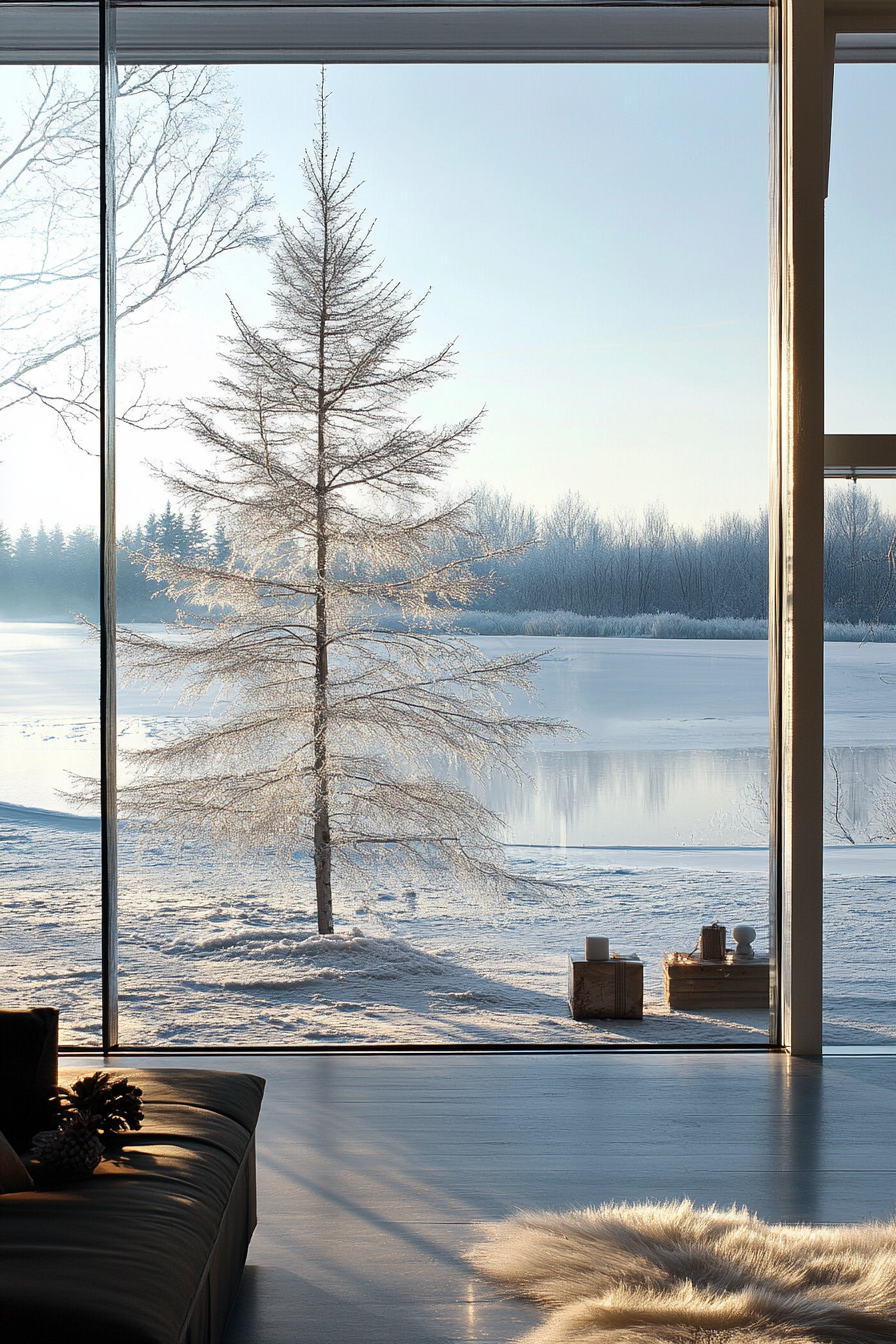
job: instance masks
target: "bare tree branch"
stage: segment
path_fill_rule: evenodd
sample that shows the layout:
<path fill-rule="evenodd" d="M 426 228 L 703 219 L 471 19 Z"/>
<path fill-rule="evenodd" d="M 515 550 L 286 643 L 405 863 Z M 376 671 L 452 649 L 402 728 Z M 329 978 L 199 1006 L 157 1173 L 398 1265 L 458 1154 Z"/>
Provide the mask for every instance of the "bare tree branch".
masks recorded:
<path fill-rule="evenodd" d="M 94 74 L 40 68 L 32 72 L 32 95 L 21 110 L 21 125 L 8 136 L 0 127 L 0 236 L 5 251 L 0 278 L 0 412 L 30 399 L 54 414 L 75 443 L 82 444 L 81 431 L 98 418 L 97 338 L 98 87 Z M 268 240 L 261 223 L 270 203 L 259 156 L 245 160 L 240 153 L 241 127 L 238 107 L 223 72 L 217 68 L 125 67 L 120 74 L 116 156 L 117 188 L 119 321 L 127 323 L 161 302 L 180 282 L 238 248 L 263 248 Z M 126 422 L 147 429 L 166 423 L 146 395 L 146 375 L 137 370 L 137 393 L 127 399 Z"/>

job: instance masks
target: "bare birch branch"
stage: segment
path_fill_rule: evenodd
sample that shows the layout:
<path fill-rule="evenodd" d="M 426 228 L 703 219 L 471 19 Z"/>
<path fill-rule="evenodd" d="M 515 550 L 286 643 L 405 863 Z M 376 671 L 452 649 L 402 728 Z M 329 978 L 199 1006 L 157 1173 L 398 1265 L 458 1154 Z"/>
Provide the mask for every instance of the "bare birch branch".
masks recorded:
<path fill-rule="evenodd" d="M 4 253 L 0 292 L 0 412 L 29 400 L 49 411 L 73 441 L 83 447 L 82 430 L 95 424 L 99 413 L 97 363 L 98 84 L 94 73 L 38 68 L 32 72 L 32 93 L 21 110 L 20 125 L 5 137 L 0 127 L 0 232 Z M 119 321 L 133 321 L 160 303 L 180 282 L 234 249 L 266 246 L 261 217 L 269 205 L 260 160 L 241 157 L 239 109 L 221 70 L 168 67 L 124 67 L 120 73 L 116 151 Z M 165 426 L 138 373 L 136 395 L 122 398 L 122 419 L 143 429 Z"/>

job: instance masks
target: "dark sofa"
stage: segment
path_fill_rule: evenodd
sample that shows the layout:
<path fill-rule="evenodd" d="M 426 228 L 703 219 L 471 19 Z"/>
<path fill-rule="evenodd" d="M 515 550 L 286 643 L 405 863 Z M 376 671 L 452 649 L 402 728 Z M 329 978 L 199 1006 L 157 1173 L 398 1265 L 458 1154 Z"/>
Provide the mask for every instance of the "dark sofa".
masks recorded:
<path fill-rule="evenodd" d="M 143 1089 L 144 1127 L 112 1143 L 92 1178 L 57 1188 L 0 1195 L 0 1319 L 4 1344 L 164 1344 L 218 1344 L 236 1295 L 255 1221 L 255 1130 L 265 1082 L 256 1076 L 201 1070 L 126 1070 L 127 1079 Z M 87 1069 L 60 1069 L 60 1081 L 68 1084 Z"/>

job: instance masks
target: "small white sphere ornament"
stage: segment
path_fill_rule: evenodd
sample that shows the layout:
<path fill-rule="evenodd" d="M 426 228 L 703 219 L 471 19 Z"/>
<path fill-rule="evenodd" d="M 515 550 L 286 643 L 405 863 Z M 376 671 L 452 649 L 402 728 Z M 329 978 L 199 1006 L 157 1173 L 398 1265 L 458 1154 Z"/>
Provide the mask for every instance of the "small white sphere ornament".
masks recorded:
<path fill-rule="evenodd" d="M 732 928 L 732 935 L 735 940 L 735 956 L 744 959 L 754 959 L 754 950 L 751 945 L 756 938 L 756 931 L 752 926 L 744 925 L 737 925 Z"/>

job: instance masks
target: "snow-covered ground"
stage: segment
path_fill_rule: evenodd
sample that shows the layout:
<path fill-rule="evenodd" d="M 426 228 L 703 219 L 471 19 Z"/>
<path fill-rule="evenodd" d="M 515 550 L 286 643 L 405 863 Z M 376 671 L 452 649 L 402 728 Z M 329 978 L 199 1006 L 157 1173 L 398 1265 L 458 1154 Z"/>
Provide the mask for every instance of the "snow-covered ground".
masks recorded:
<path fill-rule="evenodd" d="M 760 843 L 766 738 L 766 647 L 761 641 L 566 639 L 553 640 L 539 682 L 543 709 L 574 722 L 583 736 L 533 755 L 531 789 L 492 782 L 486 796 L 507 816 L 510 870 L 564 879 L 570 887 L 554 897 L 535 900 L 509 888 L 489 905 L 434 883 L 413 886 L 385 868 L 371 887 L 342 891 L 333 938 L 317 937 L 309 870 L 213 863 L 203 854 L 173 855 L 161 847 L 140 851 L 126 832 L 121 845 L 122 1035 L 129 1044 L 263 1041 L 271 1044 L 377 1042 L 763 1042 L 765 1013 L 670 1014 L 661 1001 L 660 965 L 664 951 L 691 948 L 704 921 L 753 922 L 767 946 L 767 857 Z M 60 1003 L 67 1040 L 95 1040 L 99 1016 L 99 848 L 96 821 L 69 816 L 56 794 L 70 770 L 91 775 L 97 768 L 96 651 L 75 626 L 1 625 L 0 824 L 6 858 L 0 909 L 6 1001 Z M 826 850 L 826 1031 L 829 1042 L 896 1042 L 896 845 L 842 843 Z M 828 735 L 848 806 L 829 822 L 861 840 L 878 828 L 889 777 L 896 780 L 896 645 L 828 644 Z M 646 1015 L 643 1023 L 574 1023 L 565 1008 L 566 954 L 595 932 L 608 933 L 616 950 L 637 953 L 645 962 Z M 182 711 L 172 694 L 158 702 L 126 689 L 119 700 L 123 746 L 166 732 Z M 544 648 L 546 640 L 485 636 L 477 641 L 497 654 L 511 647 Z"/>

